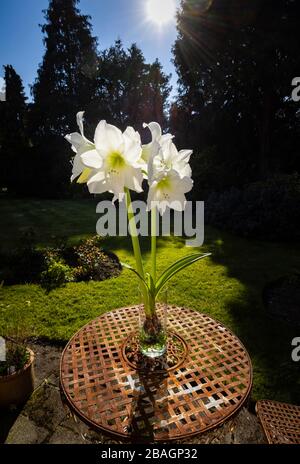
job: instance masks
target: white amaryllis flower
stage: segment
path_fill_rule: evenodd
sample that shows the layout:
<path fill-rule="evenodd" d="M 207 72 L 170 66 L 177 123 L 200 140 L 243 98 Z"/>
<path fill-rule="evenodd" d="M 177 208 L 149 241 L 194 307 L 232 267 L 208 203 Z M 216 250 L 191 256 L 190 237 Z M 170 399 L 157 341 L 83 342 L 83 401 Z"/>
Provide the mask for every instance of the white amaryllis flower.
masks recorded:
<path fill-rule="evenodd" d="M 164 214 L 167 207 L 179 211 L 183 211 L 185 207 L 186 201 L 185 193 L 187 193 L 193 189 L 193 181 L 190 176 L 181 177 L 177 171 L 173 169 L 166 171 L 162 171 L 156 174 L 155 178 L 150 185 L 148 197 L 148 211 L 155 207 L 160 211 L 161 215 Z"/>
<path fill-rule="evenodd" d="M 143 146 L 143 155 L 142 155 L 148 164 L 148 178 L 150 184 L 154 178 L 155 179 L 156 175 L 163 171 L 170 170 L 172 169 L 178 172 L 181 177 L 190 177 L 192 173 L 191 169 L 189 165 L 190 158 L 192 154 L 192 150 L 181 150 L 179 153 L 172 140 L 174 137 L 170 134 L 162 134 L 161 126 L 157 123 L 153 122 L 149 124 L 144 124 L 144 127 L 148 127 L 150 129 L 152 136 L 152 143 Z"/>
<path fill-rule="evenodd" d="M 166 142 L 170 141 L 174 137 L 170 134 L 162 134 L 162 130 L 160 125 L 156 122 L 152 122 L 148 124 L 144 123 L 143 126 L 145 128 L 149 128 L 152 136 L 152 139 L 150 143 L 142 146 L 142 155 L 141 159 L 146 163 L 147 167 L 147 171 L 145 177 L 146 178 L 152 175 L 152 164 L 153 160 L 159 152 L 161 148 Z"/>
<path fill-rule="evenodd" d="M 139 135 L 135 132 L 133 128 L 129 128 L 123 133 L 116 127 L 105 122 L 107 121 L 101 121 L 97 126 L 94 139 L 95 145 L 95 149 L 81 154 L 81 160 L 85 167 L 90 168 L 92 173 L 87 182 L 90 193 L 99 194 L 108 191 L 114 194 L 113 202 L 118 199 L 121 201 L 124 197 L 125 192 L 125 188 L 138 192 L 142 192 L 143 173 L 140 161 L 142 149 Z"/>
<path fill-rule="evenodd" d="M 87 151 L 94 150 L 95 148 L 94 144 L 87 139 L 84 134 L 83 123 L 84 112 L 82 111 L 77 113 L 77 122 L 80 132 L 72 133 L 65 136 L 66 140 L 72 145 L 72 149 L 76 154 L 73 161 L 73 166 L 71 180 L 73 182 L 79 176 L 78 183 L 85 183 L 88 179 L 92 171 L 88 168 L 85 168 L 81 160 L 81 155 Z"/>
<path fill-rule="evenodd" d="M 166 171 L 173 170 L 177 172 L 181 178 L 187 177 L 191 177 L 192 173 L 191 168 L 189 164 L 190 158 L 192 154 L 192 150 L 184 150 L 178 151 L 175 145 L 171 139 L 162 144 L 159 151 L 152 161 L 152 165 L 148 169 L 150 173 L 149 176 L 150 179 L 154 179 L 162 172 Z"/>

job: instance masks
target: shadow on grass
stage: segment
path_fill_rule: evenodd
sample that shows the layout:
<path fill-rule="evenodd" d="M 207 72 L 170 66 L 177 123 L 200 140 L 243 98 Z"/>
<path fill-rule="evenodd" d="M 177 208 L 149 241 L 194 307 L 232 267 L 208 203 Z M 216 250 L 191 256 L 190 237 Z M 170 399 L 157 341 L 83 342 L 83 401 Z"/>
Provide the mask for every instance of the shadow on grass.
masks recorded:
<path fill-rule="evenodd" d="M 286 274 L 300 269 L 299 259 L 300 247 L 287 244 L 266 243 L 257 241 L 246 241 L 247 245 L 245 247 L 245 239 L 238 238 L 221 231 L 212 229 L 204 246 L 212 252 L 212 263 L 224 266 L 228 276 L 237 279 L 244 287 L 243 297 L 241 301 L 229 300 L 226 308 L 232 317 L 234 326 L 232 328 L 244 344 L 249 352 L 254 367 L 254 380 L 253 397 L 257 399 L 266 398 L 300 404 L 300 363 L 293 362 L 291 356 L 293 338 L 299 336 L 299 328 L 293 326 L 280 320 L 269 317 L 263 305 L 262 292 L 265 285 L 269 282 Z"/>

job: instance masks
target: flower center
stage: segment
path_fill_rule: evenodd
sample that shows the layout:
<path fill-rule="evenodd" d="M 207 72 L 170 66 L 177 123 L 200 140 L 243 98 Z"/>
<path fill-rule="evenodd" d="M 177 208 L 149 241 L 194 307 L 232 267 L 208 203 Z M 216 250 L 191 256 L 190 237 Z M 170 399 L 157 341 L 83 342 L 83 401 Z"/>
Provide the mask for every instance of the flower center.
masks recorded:
<path fill-rule="evenodd" d="M 170 179 L 167 176 L 163 178 L 157 183 L 157 189 L 161 191 L 161 195 L 164 200 L 166 201 L 170 201 L 171 197 L 170 193 L 172 186 Z"/>
<path fill-rule="evenodd" d="M 121 153 L 119 152 L 113 152 L 108 156 L 107 163 L 109 168 L 109 172 L 112 173 L 116 173 L 121 169 L 125 167 L 126 163 Z"/>

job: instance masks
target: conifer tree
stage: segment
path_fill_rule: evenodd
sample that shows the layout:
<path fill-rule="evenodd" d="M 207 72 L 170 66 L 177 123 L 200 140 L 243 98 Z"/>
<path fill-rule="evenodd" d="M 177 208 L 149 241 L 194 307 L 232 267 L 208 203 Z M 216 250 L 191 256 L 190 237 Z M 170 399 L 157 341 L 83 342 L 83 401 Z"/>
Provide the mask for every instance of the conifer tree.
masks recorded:
<path fill-rule="evenodd" d="M 28 141 L 26 131 L 26 114 L 27 110 L 26 101 L 23 84 L 21 78 L 16 72 L 12 65 L 8 65 L 4 67 L 4 78 L 6 87 L 5 100 L 0 102 L 0 157 L 1 161 L 0 188 L 7 188 L 9 192 L 18 192 L 22 183 L 22 168 L 25 162 L 25 152 L 28 146 Z"/>
<path fill-rule="evenodd" d="M 61 135 L 69 132 L 74 125 L 75 116 L 78 111 L 88 107 L 92 102 L 95 96 L 96 88 L 97 64 L 97 42 L 91 33 L 90 17 L 81 14 L 77 7 L 78 0 L 50 0 L 48 9 L 44 11 L 46 23 L 41 27 L 44 37 L 45 53 L 38 71 L 38 76 L 32 88 L 32 93 L 34 100 L 34 105 L 32 115 L 33 129 L 35 134 L 40 136 L 52 134 Z"/>

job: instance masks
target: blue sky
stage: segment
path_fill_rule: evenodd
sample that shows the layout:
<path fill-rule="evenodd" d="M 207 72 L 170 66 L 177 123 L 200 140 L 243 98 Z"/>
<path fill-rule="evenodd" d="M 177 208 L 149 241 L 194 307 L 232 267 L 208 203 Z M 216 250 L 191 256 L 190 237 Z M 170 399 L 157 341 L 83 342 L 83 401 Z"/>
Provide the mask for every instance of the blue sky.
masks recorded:
<path fill-rule="evenodd" d="M 171 48 L 176 38 L 176 32 L 175 21 L 169 23 L 160 28 L 154 23 L 146 20 L 146 0 L 81 0 L 79 7 L 84 14 L 88 14 L 92 16 L 93 35 L 98 36 L 100 49 L 108 47 L 119 37 L 123 40 L 125 46 L 129 46 L 132 42 L 136 42 L 142 50 L 148 63 L 158 58 L 161 62 L 166 73 L 172 73 L 173 94 L 175 93 L 177 77 L 171 59 L 172 59 Z M 32 84 L 35 78 L 38 65 L 42 59 L 44 49 L 42 41 L 42 36 L 39 25 L 44 22 L 42 10 L 48 7 L 48 0 L 1 0 L 0 9 L 0 76 L 4 76 L 2 66 L 10 63 L 22 77 L 27 95 L 29 95 L 29 84 Z M 178 5 L 180 0 L 174 0 Z"/>

